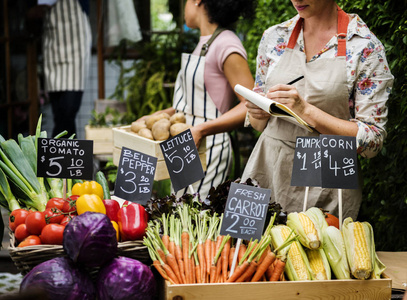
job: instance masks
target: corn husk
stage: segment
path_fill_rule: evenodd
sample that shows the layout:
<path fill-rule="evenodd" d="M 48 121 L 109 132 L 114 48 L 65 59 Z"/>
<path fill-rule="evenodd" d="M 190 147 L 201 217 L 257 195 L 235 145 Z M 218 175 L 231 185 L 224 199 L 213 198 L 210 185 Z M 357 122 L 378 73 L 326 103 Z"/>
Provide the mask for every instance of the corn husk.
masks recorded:
<path fill-rule="evenodd" d="M 312 250 L 321 249 L 323 245 L 323 241 L 321 231 L 317 223 L 314 223 L 312 219 L 309 216 L 302 212 L 298 213 L 294 212 L 288 214 L 287 219 L 287 226 L 293 229 L 298 236 L 299 236 L 299 240 L 303 246 L 307 248 Z M 302 218 L 306 221 L 308 225 L 303 226 L 300 218 Z"/>
<path fill-rule="evenodd" d="M 370 279 L 368 278 L 378 279 L 385 269 L 385 265 L 378 259 L 375 249 L 374 236 L 372 226 L 367 222 L 354 222 L 352 218 L 348 217 L 343 221 L 342 231 L 349 265 L 351 273 L 356 279 Z"/>
<path fill-rule="evenodd" d="M 278 251 L 278 256 L 286 258 L 285 273 L 290 281 L 296 281 L 309 280 L 313 279 L 311 270 L 307 256 L 300 242 L 296 240 L 288 246 Z M 272 240 L 272 244 L 274 248 L 277 248 L 284 243 L 292 230 L 288 226 L 282 225 L 276 225 L 271 228 L 270 233 Z"/>
<path fill-rule="evenodd" d="M 315 280 L 330 280 L 331 278 L 331 270 L 330 265 L 323 249 L 319 249 L 315 250 L 305 249 L 310 265 Z"/>
<path fill-rule="evenodd" d="M 346 252 L 344 241 L 342 236 L 342 232 L 334 226 L 328 226 L 323 233 L 323 249 L 330 265 L 333 273 L 337 279 L 351 279 L 350 272 Z"/>

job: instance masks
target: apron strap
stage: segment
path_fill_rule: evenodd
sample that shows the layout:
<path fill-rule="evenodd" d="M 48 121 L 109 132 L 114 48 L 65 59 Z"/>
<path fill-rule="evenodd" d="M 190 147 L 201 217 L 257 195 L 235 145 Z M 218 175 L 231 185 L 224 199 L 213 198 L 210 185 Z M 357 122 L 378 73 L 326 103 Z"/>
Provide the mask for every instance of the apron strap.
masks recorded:
<path fill-rule="evenodd" d="M 217 27 L 216 29 L 209 40 L 208 41 L 208 42 L 203 44 L 200 54 L 200 56 L 205 56 L 208 51 L 209 47 L 211 44 L 220 33 L 225 30 L 225 28 Z"/>
<path fill-rule="evenodd" d="M 349 18 L 346 12 L 344 12 L 338 5 L 338 34 L 337 32 L 338 39 L 338 49 L 337 56 L 346 56 L 346 43 L 347 29 L 349 22 Z M 303 24 L 303 18 L 300 18 L 297 22 L 290 37 L 287 47 L 287 48 L 292 49 L 294 49 L 296 43 Z"/>

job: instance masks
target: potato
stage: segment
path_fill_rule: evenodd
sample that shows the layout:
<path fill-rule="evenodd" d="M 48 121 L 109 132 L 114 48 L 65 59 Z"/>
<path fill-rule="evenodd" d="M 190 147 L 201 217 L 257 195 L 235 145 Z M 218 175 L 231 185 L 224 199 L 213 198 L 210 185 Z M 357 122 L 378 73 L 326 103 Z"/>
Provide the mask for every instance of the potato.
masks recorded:
<path fill-rule="evenodd" d="M 157 114 L 153 114 L 147 117 L 146 121 L 146 125 L 148 129 L 152 129 L 152 127 L 154 124 L 156 122 L 162 119 L 166 119 L 169 120 L 170 118 L 169 114 L 167 113 L 161 113 Z"/>
<path fill-rule="evenodd" d="M 170 117 L 171 124 L 180 123 L 185 123 L 186 121 L 186 119 L 184 113 L 180 112 L 176 113 Z"/>
<path fill-rule="evenodd" d="M 141 130 L 140 129 L 148 127 L 146 125 L 146 124 L 145 120 L 141 120 L 139 121 L 135 121 L 131 123 L 131 130 L 136 133 L 137 133 Z"/>
<path fill-rule="evenodd" d="M 139 130 L 138 134 L 143 137 L 151 140 L 154 140 L 153 135 L 151 130 L 147 128 L 143 128 Z"/>
<path fill-rule="evenodd" d="M 153 125 L 152 129 L 152 133 L 155 140 L 160 141 L 168 139 L 170 137 L 170 133 L 169 130 L 171 125 L 170 121 L 166 119 L 161 119 L 163 120 L 158 121 Z"/>
<path fill-rule="evenodd" d="M 186 130 L 192 126 L 184 123 L 176 123 L 172 125 L 171 124 L 170 131 L 170 135 L 173 136 L 174 136 Z"/>

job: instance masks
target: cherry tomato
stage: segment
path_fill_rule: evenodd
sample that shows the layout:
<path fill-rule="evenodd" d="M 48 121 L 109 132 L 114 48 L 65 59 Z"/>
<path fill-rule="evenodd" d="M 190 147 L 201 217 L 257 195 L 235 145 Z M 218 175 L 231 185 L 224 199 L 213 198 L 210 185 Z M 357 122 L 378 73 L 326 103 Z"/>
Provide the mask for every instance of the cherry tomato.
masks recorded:
<path fill-rule="evenodd" d="M 66 202 L 65 199 L 61 198 L 54 197 L 47 201 L 46 208 L 57 208 L 57 209 L 62 211 L 65 203 Z"/>
<path fill-rule="evenodd" d="M 40 234 L 42 229 L 46 224 L 46 222 L 45 217 L 43 213 L 38 211 L 37 211 L 30 213 L 26 218 L 25 223 L 27 227 L 28 232 L 32 235 L 38 235 Z"/>
<path fill-rule="evenodd" d="M 11 212 L 9 218 L 9 225 L 10 229 L 14 232 L 18 225 L 24 223 L 27 216 L 30 212 L 28 210 L 22 209 L 16 209 Z"/>
<path fill-rule="evenodd" d="M 71 215 L 65 215 L 61 222 L 60 223 L 61 225 L 65 226 L 77 215 L 73 215 L 69 214 Z"/>
<path fill-rule="evenodd" d="M 76 200 L 80 197 L 77 195 L 73 195 L 68 198 L 69 199 L 64 200 L 64 205 L 62 209 L 63 212 L 76 212 Z"/>
<path fill-rule="evenodd" d="M 42 243 L 45 244 L 62 245 L 63 239 L 63 233 L 65 228 L 66 227 L 60 224 L 48 224 L 42 229 L 40 237 Z"/>
<path fill-rule="evenodd" d="M 60 224 L 60 223 L 64 217 L 64 215 L 62 211 L 56 208 L 47 208 L 43 213 L 45 217 L 47 223 L 55 223 Z"/>
<path fill-rule="evenodd" d="M 24 239 L 30 235 L 28 231 L 27 232 L 27 227 L 25 223 L 21 224 L 19 224 L 15 230 L 14 234 L 17 241 L 20 242 L 24 240 Z"/>
<path fill-rule="evenodd" d="M 21 243 L 19 243 L 18 247 L 32 246 L 35 245 L 41 245 L 41 241 L 39 237 L 40 236 L 34 235 L 29 235 L 28 237 L 24 239 Z"/>

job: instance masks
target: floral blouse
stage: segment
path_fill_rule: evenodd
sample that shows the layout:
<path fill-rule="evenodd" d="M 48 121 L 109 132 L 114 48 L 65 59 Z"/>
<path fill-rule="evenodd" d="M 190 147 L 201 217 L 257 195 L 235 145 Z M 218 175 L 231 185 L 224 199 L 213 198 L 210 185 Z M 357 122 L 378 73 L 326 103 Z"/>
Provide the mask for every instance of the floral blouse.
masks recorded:
<path fill-rule="evenodd" d="M 385 125 L 387 121 L 387 112 L 386 102 L 390 94 L 394 78 L 389 69 L 383 45 L 368 28 L 358 15 L 350 14 L 351 19 L 348 26 L 346 58 L 346 67 L 349 96 L 350 121 L 357 123 L 359 129 L 356 137 L 358 144 L 358 154 L 368 158 L 373 157 L 381 150 L 386 134 Z M 267 73 L 277 65 L 284 52 L 293 29 L 299 17 L 299 15 L 283 23 L 271 27 L 265 31 L 260 42 L 257 57 L 257 67 L 254 91 L 259 92 L 264 92 Z M 311 61 L 321 58 L 329 58 L 337 56 L 337 39 L 335 35 L 318 54 L 313 57 Z M 304 52 L 303 32 L 301 31 L 294 49 Z"/>

